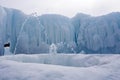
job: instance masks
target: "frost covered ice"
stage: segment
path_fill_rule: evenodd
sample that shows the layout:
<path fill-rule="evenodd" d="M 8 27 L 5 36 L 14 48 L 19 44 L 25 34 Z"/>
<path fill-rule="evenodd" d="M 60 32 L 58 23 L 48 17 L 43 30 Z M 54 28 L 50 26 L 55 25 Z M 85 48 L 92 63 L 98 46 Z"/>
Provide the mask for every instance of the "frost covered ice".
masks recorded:
<path fill-rule="evenodd" d="M 120 31 L 120 27 L 119 29 L 120 25 L 119 23 L 120 19 L 120 13 L 118 12 L 114 12 L 106 15 L 95 17 L 93 17 L 89 15 L 82 14 L 78 14 L 74 17 L 72 18 L 72 22 L 75 28 L 75 41 L 78 46 L 79 50 L 79 51 L 83 50 L 87 53 L 119 53 L 120 51 L 120 44 L 119 46 L 120 40 L 119 41 Z"/>
<path fill-rule="evenodd" d="M 0 28 L 1 26 L 0 33 L 0 50 L 1 56 L 4 52 L 4 48 L 3 47 L 4 43 L 8 42 L 9 40 L 10 44 L 10 51 L 13 53 L 49 53 L 49 47 L 52 43 L 59 44 L 59 50 L 60 49 L 64 49 L 69 47 L 71 46 L 63 46 L 66 44 L 72 44 L 74 41 L 74 28 L 70 21 L 70 19 L 66 17 L 61 15 L 49 14 L 41 15 L 43 16 L 26 15 L 20 11 L 15 9 L 8 9 L 0 6 L 0 15 L 1 13 L 2 17 L 0 17 Z M 62 46 L 60 46 L 61 43 Z M 67 51 L 70 52 L 70 50 Z M 65 48 L 62 48 L 63 47 Z"/>
<path fill-rule="evenodd" d="M 44 16 L 44 15 L 40 17 L 29 16 L 31 17 L 26 21 L 26 24 L 25 22 L 23 27 L 22 25 L 22 30 L 16 40 L 17 40 L 14 46 L 15 46 L 15 53 L 49 53 L 49 47 L 52 43 L 56 43 L 57 45 L 59 42 L 59 46 L 62 42 L 65 44 L 69 44 L 75 41 L 72 40 L 74 39 L 72 35 L 73 35 L 72 26 L 69 22 L 67 18 L 65 17 L 60 16 L 56 15 L 48 15 Z M 51 20 L 53 20 L 56 22 L 51 22 Z M 66 47 L 63 48 L 66 49 Z M 63 47 L 62 45 L 61 47 Z"/>
<path fill-rule="evenodd" d="M 70 55 L 65 54 L 59 55 L 53 55 L 57 57 L 58 58 L 53 58 L 48 54 L 30 55 L 22 55 L 24 54 L 20 55 L 6 56 L 0 57 L 0 80 L 119 80 L 120 78 L 120 69 L 119 71 L 120 63 L 120 55 L 116 55 L 112 54 L 108 55 L 99 54 L 91 55 L 80 54 L 78 55 L 68 54 Z"/>
<path fill-rule="evenodd" d="M 57 46 L 53 43 L 52 43 L 49 48 L 49 53 L 52 54 L 56 54 L 57 52 Z"/>
<path fill-rule="evenodd" d="M 49 53 L 49 46 L 53 43 L 55 43 L 57 47 L 57 52 L 60 53 L 80 53 L 82 50 L 86 52 L 84 53 L 120 53 L 120 23 L 119 25 L 120 18 L 120 14 L 119 12 L 107 14 L 107 15 L 95 17 L 92 16 L 79 13 L 75 17 L 71 18 L 66 17 L 61 15 L 51 14 L 46 14 L 39 16 L 27 15 L 20 11 L 15 9 L 11 9 L 5 8 L 0 6 L 0 16 L 1 14 L 0 21 L 0 55 L 3 55 L 4 53 L 4 44 L 8 42 L 10 42 L 10 51 L 13 53 L 19 54 L 23 53 L 26 54 L 45 53 Z"/>

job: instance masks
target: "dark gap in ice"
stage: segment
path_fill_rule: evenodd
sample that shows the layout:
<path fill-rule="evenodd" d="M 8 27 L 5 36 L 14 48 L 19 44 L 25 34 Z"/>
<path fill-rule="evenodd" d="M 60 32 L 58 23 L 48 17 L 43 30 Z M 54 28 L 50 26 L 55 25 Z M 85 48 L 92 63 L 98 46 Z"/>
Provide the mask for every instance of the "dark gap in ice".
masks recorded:
<path fill-rule="evenodd" d="M 4 43 L 4 47 L 10 47 L 10 43 L 6 43 L 5 45 Z"/>

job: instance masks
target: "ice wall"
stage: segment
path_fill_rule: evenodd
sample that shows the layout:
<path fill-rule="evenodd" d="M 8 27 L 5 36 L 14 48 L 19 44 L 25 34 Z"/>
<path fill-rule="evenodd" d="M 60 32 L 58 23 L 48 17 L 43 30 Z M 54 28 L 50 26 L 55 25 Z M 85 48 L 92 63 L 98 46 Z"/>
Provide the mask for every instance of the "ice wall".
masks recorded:
<path fill-rule="evenodd" d="M 1 14 L 0 19 L 0 55 L 3 55 L 4 53 L 4 46 L 5 40 L 6 36 L 5 38 L 6 32 L 6 20 L 7 18 L 6 17 L 7 15 L 4 9 L 4 7 L 3 9 L 0 5 L 0 16 Z"/>
<path fill-rule="evenodd" d="M 17 40 L 19 36 L 20 31 L 24 22 L 27 17 L 28 16 L 23 13 L 17 10 L 13 9 L 12 13 L 12 17 L 11 22 L 12 20 L 11 29 L 11 33 L 10 40 L 11 44 L 10 49 L 13 54 L 16 46 Z"/>
<path fill-rule="evenodd" d="M 4 53 L 4 49 L 3 45 L 8 42 L 10 42 L 10 50 L 11 52 L 16 54 L 21 53 L 48 53 L 49 51 L 49 47 L 53 42 L 58 48 L 58 52 L 72 52 L 74 45 L 75 47 L 74 38 L 74 28 L 71 22 L 70 23 L 70 19 L 64 16 L 58 15 L 50 15 L 48 14 L 40 16 L 26 15 L 20 11 L 15 9 L 11 9 L 0 7 L 0 12 L 2 16 L 0 18 L 0 25 L 1 29 L 0 40 L 0 50 L 2 55 Z"/>
<path fill-rule="evenodd" d="M 73 19 L 73 23 L 76 24 L 77 24 L 77 21 L 79 25 L 73 25 L 79 29 L 79 31 L 76 31 L 77 39 L 76 41 L 78 45 L 79 50 L 83 50 L 87 52 L 88 53 L 119 53 L 120 51 L 120 38 L 119 40 L 120 34 L 120 22 L 119 24 L 120 18 L 120 13 L 118 12 L 119 13 L 115 12 L 117 13 L 113 13 L 106 15 L 97 17 L 93 17 L 87 16 L 85 17 L 82 15 L 81 14 L 74 17 Z M 79 16 L 83 16 L 82 18 Z"/>
<path fill-rule="evenodd" d="M 61 52 L 72 52 L 71 49 L 71 48 L 74 44 L 73 45 L 74 40 L 73 33 L 74 35 L 73 29 L 74 31 L 74 28 L 72 24 L 71 24 L 69 20 L 70 20 L 69 18 L 59 15 L 51 15 L 45 14 L 47 15 L 43 15 L 38 17 L 33 16 L 29 16 L 29 18 L 26 22 L 23 27 L 23 29 L 20 34 L 19 38 L 17 42 L 17 46 L 16 46 L 17 48 L 15 52 L 18 53 L 48 53 L 49 51 L 49 47 L 52 43 L 56 44 L 58 48 L 58 52 L 60 52 L 60 49 L 62 49 Z M 66 45 L 67 43 L 67 47 Z"/>
<path fill-rule="evenodd" d="M 43 27 L 45 35 L 45 37 L 44 35 L 45 41 L 44 39 L 45 43 L 49 44 L 49 45 L 53 43 L 57 45 L 58 49 L 58 52 L 74 52 L 70 50 L 75 46 L 74 41 L 74 28 L 71 22 L 70 23 L 70 19 L 64 16 L 53 14 L 46 14 L 39 17 L 41 24 L 45 27 Z"/>
<path fill-rule="evenodd" d="M 4 44 L 8 42 L 10 42 L 10 46 L 11 52 L 14 52 L 16 42 L 19 31 L 24 20 L 26 16 L 25 14 L 18 10 L 5 8 L 0 6 L 0 54 L 3 55 L 4 53 Z"/>
<path fill-rule="evenodd" d="M 78 14 L 74 17 L 71 19 L 61 15 L 51 14 L 45 14 L 40 16 L 26 15 L 22 12 L 18 10 L 14 9 L 10 9 L 6 8 L 0 6 L 0 55 L 3 55 L 4 51 L 4 44 L 8 42 L 10 42 L 10 51 L 13 53 L 17 53 L 15 54 L 22 53 L 48 53 L 49 51 L 49 47 L 53 42 L 57 47 L 57 52 L 60 53 L 64 53 L 62 52 L 68 53 L 72 53 L 84 51 L 87 53 L 119 53 L 120 51 L 120 14 L 119 12 L 111 13 L 107 15 L 95 17 L 89 16 L 91 15 L 82 14 Z"/>

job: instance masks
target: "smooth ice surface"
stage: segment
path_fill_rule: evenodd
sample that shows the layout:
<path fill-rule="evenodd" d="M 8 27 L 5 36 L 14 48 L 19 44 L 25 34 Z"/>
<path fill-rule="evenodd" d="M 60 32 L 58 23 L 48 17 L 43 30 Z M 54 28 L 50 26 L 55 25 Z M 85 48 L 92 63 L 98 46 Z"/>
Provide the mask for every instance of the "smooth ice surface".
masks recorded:
<path fill-rule="evenodd" d="M 101 54 L 89 55 L 82 54 L 76 55 L 72 55 L 74 54 L 68 55 L 64 54 L 60 55 L 55 55 L 54 58 L 51 59 L 51 58 L 49 54 L 43 55 L 20 55 L 6 56 L 0 57 L 0 80 L 119 80 L 120 78 L 120 69 L 119 71 L 120 63 L 120 55 L 112 55 L 114 54 L 106 55 Z M 71 65 L 69 64 L 71 62 Z M 58 65 L 55 65 L 56 63 Z M 64 65 L 64 66 L 61 65 L 65 64 Z M 70 66 L 73 65 L 75 66 Z M 49 60 L 53 60 L 51 61 Z M 51 63 L 49 62 L 53 62 Z M 53 65 L 51 64 L 55 64 Z M 65 62 L 66 61 L 68 62 Z"/>

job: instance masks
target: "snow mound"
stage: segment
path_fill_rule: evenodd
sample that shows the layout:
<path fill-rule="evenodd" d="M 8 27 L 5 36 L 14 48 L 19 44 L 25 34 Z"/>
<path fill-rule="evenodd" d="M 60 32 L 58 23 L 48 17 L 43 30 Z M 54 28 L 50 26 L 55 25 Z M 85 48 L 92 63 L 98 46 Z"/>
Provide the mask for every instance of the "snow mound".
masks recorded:
<path fill-rule="evenodd" d="M 78 55 L 67 55 L 61 54 L 63 55 L 54 55 L 53 57 L 50 55 L 20 55 L 6 56 L 0 57 L 0 80 L 119 80 L 120 78 L 120 69 L 119 71 L 120 63 L 120 55 L 82 55 L 84 54 Z M 74 67 L 64 66 L 52 65 L 47 64 L 51 62 L 52 61 L 48 62 L 50 58 L 54 59 L 53 63 L 59 63 L 61 62 L 68 65 L 68 64 L 70 65 L 71 60 L 73 61 L 72 66 L 73 64 L 73 63 L 77 65 L 79 63 L 83 66 L 81 67 Z M 89 65 L 87 64 L 91 64 L 91 66 L 87 67 L 85 67 Z M 66 58 L 66 60 L 68 61 L 64 62 Z M 94 65 L 92 64 L 95 63 Z M 70 60 L 67 60 L 68 59 Z"/>
<path fill-rule="evenodd" d="M 39 63 L 44 64 L 59 65 L 65 66 L 78 67 L 85 67 L 98 66 L 110 63 L 109 60 L 105 59 L 107 58 L 111 59 L 111 56 L 113 55 L 108 56 L 107 54 L 107 56 L 103 55 L 105 56 L 100 55 L 96 54 L 98 55 L 93 55 L 77 54 L 68 54 L 70 55 L 66 54 L 54 54 L 56 55 L 48 54 L 43 54 L 33 55 L 29 55 L 19 54 L 21 55 L 6 56 L 2 57 L 2 59 L 9 60 L 10 60 L 26 63 Z"/>

